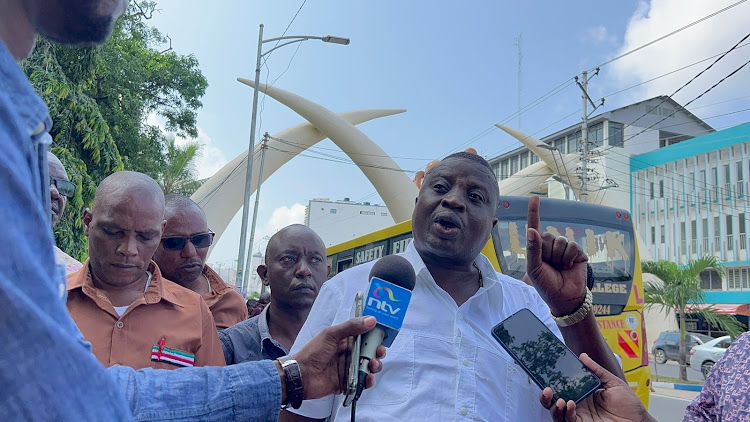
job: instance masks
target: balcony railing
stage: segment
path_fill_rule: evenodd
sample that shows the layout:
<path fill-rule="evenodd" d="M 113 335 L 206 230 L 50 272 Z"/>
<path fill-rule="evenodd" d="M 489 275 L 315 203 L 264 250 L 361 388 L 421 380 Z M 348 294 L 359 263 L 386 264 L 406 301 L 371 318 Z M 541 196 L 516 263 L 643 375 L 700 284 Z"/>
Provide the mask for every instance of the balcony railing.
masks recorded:
<path fill-rule="evenodd" d="M 708 237 L 704 237 L 702 241 L 702 248 L 701 253 L 704 254 L 708 253 L 709 251 L 709 239 Z"/>
<path fill-rule="evenodd" d="M 733 250 L 733 237 L 730 233 L 728 236 L 727 234 L 727 240 L 726 244 L 727 246 L 727 250 Z"/>
<path fill-rule="evenodd" d="M 731 183 L 726 183 L 724 187 L 724 194 L 725 198 L 729 198 L 732 196 L 731 191 Z"/>
<path fill-rule="evenodd" d="M 739 248 L 740 250 L 744 250 L 746 247 L 746 233 L 740 233 L 738 242 L 739 244 Z"/>
<path fill-rule="evenodd" d="M 717 253 L 718 253 L 720 248 L 721 248 L 721 237 L 719 236 L 714 236 L 714 246 L 715 250 L 712 252 Z"/>
<path fill-rule="evenodd" d="M 736 182 L 736 185 L 735 190 L 738 198 L 739 197 L 744 196 L 745 192 L 744 186 L 745 188 L 745 182 L 741 180 Z"/>

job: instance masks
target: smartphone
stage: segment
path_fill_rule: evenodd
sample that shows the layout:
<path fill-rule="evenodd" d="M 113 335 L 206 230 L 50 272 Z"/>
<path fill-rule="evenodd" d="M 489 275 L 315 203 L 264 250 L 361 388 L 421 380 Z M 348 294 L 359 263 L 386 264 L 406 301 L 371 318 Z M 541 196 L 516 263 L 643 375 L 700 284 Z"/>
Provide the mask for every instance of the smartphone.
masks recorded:
<path fill-rule="evenodd" d="M 351 359 L 348 369 L 347 378 L 347 383 L 343 405 L 345 407 L 350 405 L 354 398 L 356 393 L 357 387 L 359 367 L 361 340 L 361 334 L 355 337 L 352 348 Z M 363 315 L 364 305 L 364 292 L 357 292 L 354 302 L 353 308 L 353 317 L 359 317 Z"/>
<path fill-rule="evenodd" d="M 528 309 L 524 308 L 492 328 L 492 335 L 524 370 L 540 389 L 551 387 L 554 393 L 554 401 L 561 397 L 566 401 L 572 400 L 578 403 L 601 387 L 601 383 L 598 377 L 582 363 L 574 353 L 556 336 L 547 327 L 541 320 Z"/>

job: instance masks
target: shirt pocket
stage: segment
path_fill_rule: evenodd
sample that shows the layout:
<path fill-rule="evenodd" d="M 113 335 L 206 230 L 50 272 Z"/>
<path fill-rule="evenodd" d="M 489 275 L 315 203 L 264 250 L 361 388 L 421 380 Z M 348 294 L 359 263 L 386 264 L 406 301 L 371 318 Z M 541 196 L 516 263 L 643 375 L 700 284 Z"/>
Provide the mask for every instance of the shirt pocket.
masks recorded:
<path fill-rule="evenodd" d="M 375 386 L 363 394 L 358 401 L 364 409 L 365 405 L 374 407 L 398 405 L 404 403 L 410 398 L 413 387 L 415 358 L 415 341 L 413 335 L 401 332 L 387 351 L 387 355 L 383 362 L 383 370 L 375 376 Z"/>
<path fill-rule="evenodd" d="M 507 403 L 506 410 L 506 416 L 509 420 L 513 420 L 515 415 L 524 415 L 524 420 L 533 421 L 549 419 L 548 410 L 544 408 L 538 400 L 542 390 L 523 369 L 520 365 L 513 361 L 507 365 L 506 374 L 509 384 L 505 391 Z"/>

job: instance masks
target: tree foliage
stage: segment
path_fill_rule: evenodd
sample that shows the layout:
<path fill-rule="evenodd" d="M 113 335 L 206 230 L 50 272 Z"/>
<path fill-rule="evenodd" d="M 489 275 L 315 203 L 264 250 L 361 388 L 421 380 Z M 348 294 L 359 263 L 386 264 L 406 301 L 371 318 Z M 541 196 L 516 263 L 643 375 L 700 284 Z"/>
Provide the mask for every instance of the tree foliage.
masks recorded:
<path fill-rule="evenodd" d="M 85 259 L 88 246 L 82 229 L 82 211 L 91 204 L 96 187 L 101 180 L 113 172 L 125 169 L 143 172 L 159 181 L 169 160 L 170 140 L 161 128 L 146 121 L 151 114 L 164 119 L 166 130 L 185 138 L 197 137 L 196 116 L 208 83 L 199 68 L 197 59 L 191 55 L 181 55 L 172 50 L 170 38 L 147 24 L 156 7 L 153 1 L 131 1 L 128 11 L 117 22 L 109 40 L 100 46 L 80 48 L 61 45 L 39 37 L 34 53 L 21 64 L 31 82 L 48 105 L 52 121 L 53 152 L 61 159 L 71 179 L 79 188 L 67 207 L 64 217 L 55 229 L 56 240 L 61 248 L 76 258 Z"/>
<path fill-rule="evenodd" d="M 691 260 L 685 267 L 680 267 L 675 263 L 665 260 L 642 263 L 642 271 L 657 276 L 664 283 L 647 282 L 644 288 L 646 309 L 656 307 L 664 311 L 667 316 L 672 309 L 678 315 L 680 333 L 679 356 L 680 369 L 679 374 L 680 379 L 687 380 L 687 355 L 685 334 L 686 330 L 686 310 L 689 304 L 698 304 L 705 303 L 705 298 L 700 285 L 700 273 L 707 269 L 712 268 L 721 276 L 725 273 L 717 258 L 710 256 L 705 256 L 697 260 Z M 733 338 L 743 332 L 743 327 L 734 316 L 715 313 L 712 307 L 701 309 L 690 309 L 690 313 L 700 314 L 709 323 L 729 333 Z"/>
<path fill-rule="evenodd" d="M 200 184 L 197 180 L 197 171 L 195 167 L 195 159 L 199 153 L 199 145 L 194 142 L 182 145 L 177 145 L 172 137 L 168 142 L 166 146 L 165 162 L 158 181 L 165 195 L 172 194 L 180 194 L 189 196 L 196 191 Z"/>

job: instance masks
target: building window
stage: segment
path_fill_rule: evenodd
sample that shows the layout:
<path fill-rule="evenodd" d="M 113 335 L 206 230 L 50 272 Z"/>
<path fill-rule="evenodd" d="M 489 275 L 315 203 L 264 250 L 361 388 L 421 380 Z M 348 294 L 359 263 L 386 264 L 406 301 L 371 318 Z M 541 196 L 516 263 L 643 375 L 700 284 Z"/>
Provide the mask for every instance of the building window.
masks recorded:
<path fill-rule="evenodd" d="M 529 153 L 530 157 L 530 163 L 533 164 L 539 161 L 539 157 L 535 154 L 531 153 Z"/>
<path fill-rule="evenodd" d="M 518 156 L 515 156 L 510 158 L 510 172 L 509 176 L 511 176 L 515 174 L 519 170 L 518 165 Z"/>
<path fill-rule="evenodd" d="M 552 142 L 552 146 L 557 149 L 560 153 L 560 154 L 564 154 L 567 153 L 566 144 L 565 138 L 560 138 L 558 139 L 557 139 Z"/>
<path fill-rule="evenodd" d="M 691 253 L 693 254 L 697 254 L 697 221 L 692 219 L 691 224 Z"/>
<path fill-rule="evenodd" d="M 603 146 L 603 123 L 598 123 L 598 124 L 591 126 L 588 131 L 588 138 L 591 143 L 591 147 L 598 147 Z"/>
<path fill-rule="evenodd" d="M 654 199 L 654 182 L 650 182 L 650 199 Z"/>
<path fill-rule="evenodd" d="M 373 211 L 360 211 L 359 214 L 362 215 L 375 215 L 375 212 Z"/>
<path fill-rule="evenodd" d="M 623 147 L 623 124 L 610 122 L 609 125 L 609 136 L 608 134 L 609 142 L 609 147 Z"/>
<path fill-rule="evenodd" d="M 388 216 L 388 213 L 387 212 L 383 212 L 382 214 L 381 212 L 381 216 Z"/>
<path fill-rule="evenodd" d="M 337 213 L 337 209 L 333 208 L 334 209 L 330 209 L 330 213 L 332 214 L 336 214 Z"/>
<path fill-rule="evenodd" d="M 722 290 L 721 279 L 718 274 L 714 269 L 707 269 L 700 273 L 701 283 L 701 288 L 704 290 Z"/>
<path fill-rule="evenodd" d="M 714 250 L 718 255 L 718 252 L 722 249 L 721 246 L 721 236 L 720 223 L 720 219 L 718 216 L 714 217 Z"/>
<path fill-rule="evenodd" d="M 746 247 L 746 224 L 745 213 L 739 213 L 739 249 L 743 251 Z"/>
<path fill-rule="evenodd" d="M 656 234 L 655 230 L 656 230 L 654 226 L 652 226 L 651 229 L 651 243 L 654 244 L 655 244 L 656 240 Z"/>
<path fill-rule="evenodd" d="M 509 172 L 509 161 L 510 160 L 506 159 L 501 162 L 500 180 L 503 180 L 509 177 L 510 173 Z"/>
<path fill-rule="evenodd" d="M 581 146 L 580 143 L 581 143 L 582 135 L 581 131 L 578 131 L 573 134 L 567 136 L 567 148 L 570 153 L 574 153 L 578 152 Z"/>
<path fill-rule="evenodd" d="M 703 228 L 702 233 L 703 237 L 702 250 L 701 250 L 703 254 L 707 253 L 709 249 L 709 234 L 708 219 L 704 217 L 703 222 Z"/>
<path fill-rule="evenodd" d="M 659 181 L 659 197 L 662 198 L 664 197 L 664 181 L 663 179 Z"/>
<path fill-rule="evenodd" d="M 727 163 L 725 166 L 724 164 L 724 174 L 725 172 L 724 179 L 725 183 L 724 188 L 724 194 L 727 198 L 731 196 L 731 176 L 730 167 Z"/>
<path fill-rule="evenodd" d="M 666 226 L 662 225 L 660 227 L 660 243 L 663 244 L 665 243 L 665 227 Z"/>
<path fill-rule="evenodd" d="M 736 186 L 736 195 L 739 197 L 744 195 L 744 181 L 743 166 L 741 161 L 737 161 L 736 164 L 737 179 Z"/>
<path fill-rule="evenodd" d="M 683 255 L 687 255 L 686 234 L 686 226 L 685 222 L 681 222 L 680 228 L 681 232 L 680 239 L 681 237 L 681 247 L 680 254 Z"/>
<path fill-rule="evenodd" d="M 733 250 L 733 241 L 732 232 L 733 234 L 732 225 L 732 216 L 727 214 L 726 219 L 726 230 L 727 248 L 729 251 Z"/>
<path fill-rule="evenodd" d="M 719 185 L 718 168 L 713 166 L 712 171 L 712 177 L 713 175 L 712 181 L 713 195 L 714 195 L 712 199 L 715 201 L 719 200 L 720 195 L 719 191 L 720 189 Z"/>
<path fill-rule="evenodd" d="M 527 167 L 528 165 L 528 158 L 529 152 L 522 152 L 520 158 L 520 169 L 523 169 Z"/>

